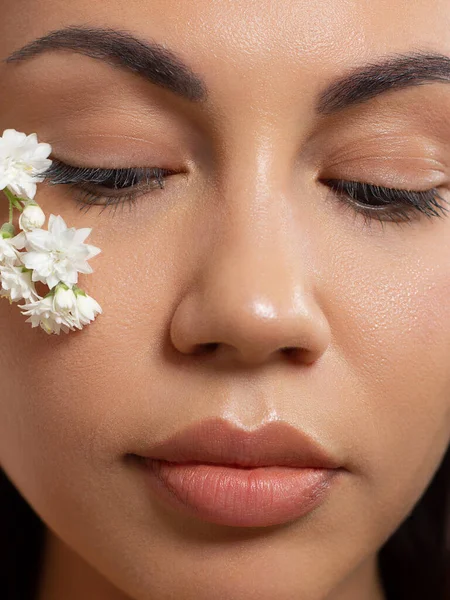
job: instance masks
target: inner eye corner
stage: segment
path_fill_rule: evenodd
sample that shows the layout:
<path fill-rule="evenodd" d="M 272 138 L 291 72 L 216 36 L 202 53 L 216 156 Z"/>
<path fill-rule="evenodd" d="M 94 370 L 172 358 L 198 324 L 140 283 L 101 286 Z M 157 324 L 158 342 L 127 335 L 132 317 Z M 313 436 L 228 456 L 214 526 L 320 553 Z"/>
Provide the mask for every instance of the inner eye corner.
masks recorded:
<path fill-rule="evenodd" d="M 329 187 L 333 185 L 335 186 L 342 183 L 344 181 L 350 181 L 337 178 L 329 177 L 316 177 L 316 182 L 324 186 Z"/>

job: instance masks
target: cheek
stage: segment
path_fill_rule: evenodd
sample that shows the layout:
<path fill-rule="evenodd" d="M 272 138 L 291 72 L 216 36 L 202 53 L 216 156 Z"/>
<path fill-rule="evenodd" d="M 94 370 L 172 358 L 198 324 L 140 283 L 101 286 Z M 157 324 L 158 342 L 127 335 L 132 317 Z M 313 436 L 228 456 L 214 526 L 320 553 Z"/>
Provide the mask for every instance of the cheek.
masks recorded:
<path fill-rule="evenodd" d="M 176 292 L 177 273 L 167 273 L 167 261 L 159 258 L 170 256 L 172 235 L 152 235 L 152 250 L 143 232 L 139 240 L 133 235 L 132 216 L 128 223 L 119 217 L 113 219 L 103 216 L 104 226 L 99 218 L 90 222 L 74 208 L 66 207 L 63 212 L 59 196 L 50 194 L 44 209 L 46 213 L 63 214 L 69 226 L 80 227 L 92 226 L 93 230 L 87 241 L 101 248 L 102 253 L 90 262 L 95 272 L 87 276 L 80 276 L 79 285 L 99 302 L 104 311 L 94 323 L 79 332 L 50 336 L 39 328 L 32 329 L 15 305 L 0 299 L 0 329 L 2 333 L 0 352 L 0 378 L 2 389 L 0 404 L 0 463 L 32 505 L 42 514 L 54 514 L 58 509 L 55 499 L 59 498 L 62 520 L 64 502 L 81 500 L 82 482 L 86 482 L 85 493 L 95 495 L 92 483 L 93 471 L 100 464 L 105 476 L 111 463 L 117 460 L 119 450 L 128 447 L 130 436 L 128 425 L 132 414 L 139 421 L 142 406 L 135 401 L 138 396 L 151 405 L 149 413 L 156 409 L 156 403 L 151 400 L 152 381 L 158 371 L 156 354 L 160 335 L 164 332 Z M 108 426 L 118 411 L 120 415 L 114 428 Z M 164 397 L 163 384 L 158 397 Z M 53 497 L 47 492 L 54 489 Z"/>
<path fill-rule="evenodd" d="M 372 502 L 378 500 L 385 517 L 398 519 L 405 515 L 431 480 L 449 444 L 450 434 L 450 268 L 450 245 L 448 241 L 448 227 L 435 226 L 434 230 L 410 240 L 401 239 L 398 244 L 385 241 L 370 247 L 358 258 L 348 249 L 343 255 L 347 257 L 333 273 L 334 289 L 328 292 L 334 303 L 329 316 L 333 320 L 338 353 L 348 374 L 349 403 L 348 414 L 354 416 L 354 432 L 351 440 L 357 443 L 358 455 L 357 465 L 367 480 Z"/>

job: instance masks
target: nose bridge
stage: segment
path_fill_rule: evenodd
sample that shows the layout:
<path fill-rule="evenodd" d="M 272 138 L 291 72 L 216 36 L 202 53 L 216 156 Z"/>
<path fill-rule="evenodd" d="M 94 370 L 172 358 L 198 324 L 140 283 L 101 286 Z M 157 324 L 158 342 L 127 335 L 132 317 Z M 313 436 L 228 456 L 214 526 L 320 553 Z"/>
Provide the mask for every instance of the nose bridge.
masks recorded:
<path fill-rule="evenodd" d="M 289 246 L 286 236 L 293 227 L 292 219 L 296 210 L 291 193 L 296 149 L 294 143 L 290 143 L 288 132 L 285 125 L 274 120 L 270 122 L 264 117 L 254 115 L 252 109 L 242 113 L 230 127 L 227 134 L 227 145 L 222 153 L 217 169 L 219 201 L 226 216 L 227 222 L 224 233 L 230 236 L 237 235 L 242 243 L 248 244 L 248 236 L 255 237 L 254 243 L 261 245 L 265 243 L 272 244 L 274 250 L 277 237 L 279 248 Z M 278 235 L 280 228 L 284 230 L 284 236 L 281 240 Z"/>
<path fill-rule="evenodd" d="M 241 292 L 246 294 L 249 299 L 255 297 L 270 299 L 274 309 L 284 307 L 286 311 L 301 287 L 305 295 L 312 291 L 312 282 L 308 273 L 313 258 L 306 203 L 300 191 L 293 189 L 294 152 L 288 143 L 277 140 L 277 135 L 266 130 L 265 135 L 246 137 L 245 143 L 238 134 L 228 156 L 223 162 L 218 177 L 218 190 L 222 221 L 219 226 L 221 242 L 214 245 L 207 261 L 206 270 L 213 276 L 241 282 Z M 299 215 L 303 211 L 303 220 Z"/>
<path fill-rule="evenodd" d="M 196 285 L 182 301 L 173 319 L 172 336 L 174 344 L 184 353 L 192 352 L 202 346 L 214 347 L 216 352 L 231 353 L 244 361 L 260 362 L 280 349 L 294 351 L 310 362 L 319 356 L 327 345 L 329 332 L 325 318 L 315 301 L 311 264 L 311 246 L 306 224 L 301 223 L 290 191 L 292 179 L 292 157 L 277 150 L 277 145 L 270 136 L 232 147 L 227 159 L 223 159 L 218 175 L 217 193 L 221 208 L 219 232 L 199 270 Z"/>
<path fill-rule="evenodd" d="M 239 278 L 250 296 L 254 294 L 270 296 L 277 305 L 286 301 L 295 279 L 295 267 L 300 268 L 301 260 L 292 260 L 294 248 L 302 244 L 301 235 L 295 236 L 296 225 L 293 220 L 294 214 L 287 190 L 289 176 L 287 167 L 274 160 L 273 152 L 266 147 L 253 152 L 244 147 L 241 158 L 236 154 L 236 164 L 229 167 L 229 173 L 225 172 L 223 176 L 220 195 L 226 217 L 226 222 L 221 229 L 224 242 L 216 246 L 215 253 L 209 258 L 209 270 L 216 273 L 220 270 L 225 275 L 224 269 L 232 268 L 235 276 Z M 223 269 L 217 269 L 221 263 Z"/>

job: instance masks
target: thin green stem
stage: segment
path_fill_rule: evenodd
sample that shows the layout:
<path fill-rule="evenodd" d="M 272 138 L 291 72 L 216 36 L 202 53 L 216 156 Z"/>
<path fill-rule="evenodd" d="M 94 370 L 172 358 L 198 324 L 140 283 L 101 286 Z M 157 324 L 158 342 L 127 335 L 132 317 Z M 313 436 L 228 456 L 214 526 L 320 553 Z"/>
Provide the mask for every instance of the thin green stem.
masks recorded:
<path fill-rule="evenodd" d="M 12 195 L 10 191 L 6 188 L 3 189 L 3 190 L 9 201 L 9 223 L 12 224 L 13 218 L 13 206 Z"/>
<path fill-rule="evenodd" d="M 9 200 L 9 213 L 10 221 L 8 222 L 12 223 L 12 214 L 13 208 L 17 208 L 21 213 L 23 211 L 23 207 L 21 206 L 18 198 L 13 194 L 12 194 L 8 188 L 4 188 L 3 191 Z"/>

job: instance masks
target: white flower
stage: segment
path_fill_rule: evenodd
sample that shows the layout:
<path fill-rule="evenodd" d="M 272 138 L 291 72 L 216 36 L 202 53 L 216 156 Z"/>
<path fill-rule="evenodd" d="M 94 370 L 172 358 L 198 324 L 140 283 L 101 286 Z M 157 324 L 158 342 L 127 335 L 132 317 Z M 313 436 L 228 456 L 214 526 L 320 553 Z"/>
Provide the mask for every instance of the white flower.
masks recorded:
<path fill-rule="evenodd" d="M 53 296 L 48 296 L 40 300 L 19 306 L 24 316 L 30 316 L 25 322 L 30 322 L 33 328 L 39 326 L 48 334 L 54 333 L 59 335 L 61 330 L 66 333 L 74 330 L 75 324 L 73 318 L 69 316 L 63 315 L 53 310 Z"/>
<path fill-rule="evenodd" d="M 78 282 L 78 273 L 89 274 L 94 271 L 86 261 L 102 252 L 98 247 L 83 243 L 91 231 L 91 228 L 67 228 L 65 221 L 60 215 L 56 216 L 51 214 L 49 218 L 48 231 L 37 229 L 24 233 L 26 240 L 25 246 L 28 251 L 22 254 L 22 260 L 26 267 L 33 270 L 32 281 L 40 281 L 46 284 L 51 289 L 61 281 L 70 287 Z"/>
<path fill-rule="evenodd" d="M 4 238 L 0 234 L 0 264 L 15 264 L 20 262 L 20 254 L 16 249 L 23 247 L 17 241 L 16 238 L 18 236 L 11 238 Z"/>
<path fill-rule="evenodd" d="M 31 279 L 31 272 L 22 272 L 22 266 L 15 266 L 8 264 L 5 266 L 0 266 L 0 279 L 1 289 L 0 296 L 9 298 L 11 302 L 16 302 L 24 299 L 30 301 L 37 301 L 40 297 L 36 291 L 34 284 Z"/>
<path fill-rule="evenodd" d="M 76 285 L 78 281 L 78 273 L 89 274 L 94 272 L 87 261 L 102 251 L 98 248 L 84 242 L 91 232 L 90 228 L 68 228 L 62 216 L 50 215 L 47 231 L 43 229 L 46 219 L 44 212 L 34 200 L 37 184 L 45 180 L 45 172 L 53 162 L 48 158 L 52 149 L 50 144 L 38 142 L 36 134 L 27 135 L 14 129 L 6 129 L 0 137 L 0 189 L 8 197 L 10 209 L 10 220 L 0 227 L 0 297 L 7 297 L 10 303 L 24 299 L 25 303 L 18 306 L 33 328 L 39 326 L 48 334 L 60 334 L 61 330 L 67 333 L 90 323 L 102 310 L 99 304 Z M 35 282 L 42 282 L 52 290 L 43 299 L 36 291 Z M 21 231 L 17 236 L 12 221 L 13 208 L 20 210 L 19 221 Z"/>
<path fill-rule="evenodd" d="M 15 195 L 32 200 L 36 193 L 36 183 L 41 182 L 45 179 L 40 174 L 53 164 L 51 160 L 47 158 L 50 154 L 52 149 L 49 143 L 38 143 L 36 133 L 27 135 L 14 129 L 5 129 L 0 139 L 0 190 L 7 188 Z"/>
<path fill-rule="evenodd" d="M 44 225 L 46 218 L 44 213 L 40 206 L 34 203 L 29 202 L 25 206 L 23 211 L 20 215 L 19 220 L 19 227 L 25 231 L 29 231 L 40 228 Z"/>
<path fill-rule="evenodd" d="M 83 328 L 76 309 L 76 297 L 73 289 L 69 288 L 62 283 L 59 283 L 54 290 L 52 308 L 55 313 L 57 313 L 69 322 L 75 327 L 79 329 Z"/>
<path fill-rule="evenodd" d="M 102 313 L 102 309 L 95 299 L 91 297 L 83 292 L 84 293 L 76 293 L 76 313 L 81 324 L 82 325 L 86 325 L 95 319 L 95 316 Z"/>
<path fill-rule="evenodd" d="M 66 289 L 63 287 L 58 285 L 53 298 L 53 309 L 57 312 L 71 312 L 75 308 L 76 302 L 76 298 L 74 293 L 72 289 Z"/>

